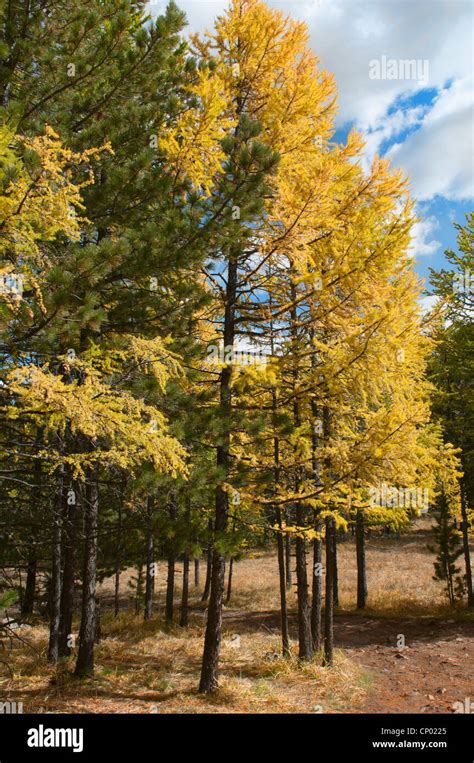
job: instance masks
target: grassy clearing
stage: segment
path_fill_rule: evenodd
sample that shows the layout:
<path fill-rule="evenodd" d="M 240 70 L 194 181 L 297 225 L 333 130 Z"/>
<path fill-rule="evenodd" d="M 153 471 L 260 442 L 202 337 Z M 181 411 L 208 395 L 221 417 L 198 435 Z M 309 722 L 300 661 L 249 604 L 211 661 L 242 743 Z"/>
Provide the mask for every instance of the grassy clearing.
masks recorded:
<path fill-rule="evenodd" d="M 137 712 L 142 713 L 205 712 L 304 712 L 308 713 L 354 711 L 361 708 L 375 677 L 339 650 L 336 654 L 335 667 L 331 670 L 322 667 L 319 655 L 309 664 L 300 664 L 295 655 L 286 661 L 281 658 L 278 625 L 279 602 L 276 557 L 272 554 L 257 554 L 234 565 L 234 594 L 224 613 L 224 628 L 221 659 L 221 689 L 214 697 L 202 697 L 197 692 L 202 651 L 205 610 L 197 590 L 191 586 L 192 611 L 188 630 L 162 622 L 166 573 L 164 564 L 158 564 L 156 615 L 148 622 L 143 622 L 142 615 L 133 613 L 133 601 L 127 599 L 127 572 L 123 576 L 123 610 L 116 619 L 109 610 L 112 581 L 105 581 L 99 592 L 103 602 L 102 639 L 96 650 L 96 676 L 81 683 L 73 677 L 74 656 L 55 668 L 46 662 L 48 628 L 36 619 L 19 631 L 29 644 L 15 642 L 13 650 L 4 652 L 13 673 L 12 677 L 0 665 L 0 689 L 4 698 L 23 702 L 25 712 Z M 447 607 L 442 585 L 432 580 L 432 557 L 426 548 L 426 529 L 422 525 L 401 539 L 377 538 L 369 540 L 367 550 L 369 596 L 367 616 L 460 619 L 470 618 L 465 609 L 452 610 Z M 340 613 L 355 614 L 356 561 L 354 543 L 351 539 L 339 545 L 339 569 Z M 289 591 L 289 605 L 295 609 L 295 591 Z M 178 589 L 175 604 L 179 606 Z"/>
<path fill-rule="evenodd" d="M 23 701 L 25 712 L 243 712 L 333 712 L 352 708 L 363 699 L 369 680 L 360 667 L 351 663 L 341 652 L 337 652 L 334 670 L 322 668 L 318 656 L 312 664 L 300 665 L 295 657 L 285 660 L 279 657 L 279 637 L 265 633 L 241 634 L 237 648 L 232 633 L 224 633 L 222 652 L 221 689 L 215 697 L 205 698 L 196 693 L 202 649 L 202 627 L 193 624 L 187 632 L 177 627 L 165 627 L 157 618 L 145 623 L 139 617 L 125 612 L 116 619 L 105 618 L 103 639 L 97 647 L 95 679 L 78 682 L 72 674 L 73 659 L 66 660 L 57 668 L 46 664 L 47 629 L 39 626 L 27 630 L 27 637 L 38 653 L 16 646 L 9 657 L 14 677 L 2 680 L 2 693 L 11 700 Z"/>

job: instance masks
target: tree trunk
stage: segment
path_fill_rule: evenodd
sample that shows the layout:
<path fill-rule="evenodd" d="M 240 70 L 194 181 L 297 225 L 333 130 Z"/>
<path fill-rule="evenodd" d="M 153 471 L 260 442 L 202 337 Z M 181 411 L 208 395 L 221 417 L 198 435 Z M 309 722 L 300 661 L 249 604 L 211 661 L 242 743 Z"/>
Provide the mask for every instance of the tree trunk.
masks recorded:
<path fill-rule="evenodd" d="M 63 536 L 63 552 L 64 560 L 60 610 L 59 645 L 59 657 L 67 657 L 72 652 L 72 645 L 71 641 L 74 606 L 77 536 L 77 490 L 70 486 L 66 498 L 66 504 L 64 513 Z"/>
<path fill-rule="evenodd" d="M 358 508 L 356 516 L 356 546 L 357 568 L 357 609 L 364 609 L 366 605 L 367 595 L 366 565 L 365 550 L 365 528 L 364 515 L 362 510 Z"/>
<path fill-rule="evenodd" d="M 225 559 L 217 544 L 214 544 L 212 563 L 211 585 L 199 692 L 206 693 L 218 690 L 218 665 L 221 641 L 223 597 L 224 593 Z M 231 378 L 231 367 L 228 363 L 222 369 L 220 376 L 220 413 L 222 424 L 222 432 L 218 438 L 216 463 L 223 482 L 227 481 L 230 468 L 230 437 L 232 425 Z M 229 256 L 228 266 L 224 320 L 224 347 L 233 347 L 235 334 L 235 305 L 237 289 L 237 259 L 233 256 Z M 228 494 L 223 488 L 221 483 L 216 486 L 215 519 L 215 532 L 217 540 L 226 532 L 228 521 Z"/>
<path fill-rule="evenodd" d="M 120 492 L 118 506 L 118 528 L 116 545 L 115 568 L 114 597 L 114 616 L 117 617 L 119 613 L 119 607 L 120 603 L 119 599 L 120 593 L 120 580 L 122 556 L 122 514 L 125 486 L 123 482 Z"/>
<path fill-rule="evenodd" d="M 225 598 L 226 603 L 229 603 L 231 598 L 232 588 L 232 578 L 233 572 L 234 558 L 232 557 L 231 556 L 229 564 L 228 579 L 226 599 Z"/>
<path fill-rule="evenodd" d="M 288 657 L 290 654 L 289 630 L 286 591 L 285 564 L 285 557 L 284 540 L 282 532 L 282 515 L 280 507 L 276 507 L 276 519 L 279 530 L 277 533 L 277 542 L 278 562 L 279 574 L 280 596 L 281 625 L 282 647 L 283 656 Z"/>
<path fill-rule="evenodd" d="M 135 614 L 138 615 L 141 607 L 143 591 L 143 566 L 140 562 L 137 572 L 137 578 L 135 596 Z"/>
<path fill-rule="evenodd" d="M 287 532 L 285 535 L 285 568 L 286 588 L 291 591 L 292 583 L 292 578 L 291 555 L 291 540 L 290 536 Z M 287 520 L 287 524 L 291 524 L 290 518 L 288 516 Z"/>
<path fill-rule="evenodd" d="M 474 596 L 471 564 L 469 542 L 469 525 L 467 511 L 467 504 L 466 489 L 463 480 L 461 480 L 461 502 L 462 524 L 462 528 L 463 550 L 465 563 L 466 575 L 467 601 L 469 608 L 474 607 Z"/>
<path fill-rule="evenodd" d="M 313 566 L 312 589 L 311 626 L 312 639 L 313 641 L 313 649 L 318 652 L 322 646 L 322 571 L 323 567 L 322 562 L 322 552 L 323 542 L 321 537 L 313 539 Z M 322 534 L 323 523 L 320 518 L 316 520 L 316 531 Z"/>
<path fill-rule="evenodd" d="M 333 538 L 333 593 L 334 605 L 337 606 L 339 605 L 338 575 L 337 552 L 337 533 L 334 527 Z"/>
<path fill-rule="evenodd" d="M 333 558 L 334 546 L 333 535 L 335 530 L 333 517 L 326 517 L 326 537 L 325 541 L 326 557 L 326 577 L 325 600 L 325 628 L 324 651 L 324 665 L 329 666 L 333 665 L 334 642 L 333 626 L 334 604 L 334 593 L 333 589 L 334 577 L 334 562 Z"/>
<path fill-rule="evenodd" d="M 62 514 L 64 491 L 64 468 L 61 466 L 59 474 L 59 484 L 53 508 L 53 532 L 52 555 L 52 564 L 49 596 L 50 618 L 50 630 L 48 652 L 48 661 L 55 663 L 58 661 L 59 653 L 59 635 L 60 613 L 61 589 L 61 556 Z"/>
<path fill-rule="evenodd" d="M 148 496 L 147 501 L 147 539 L 146 562 L 145 604 L 144 611 L 144 619 L 149 620 L 152 616 L 154 589 L 155 570 L 154 555 L 153 513 L 154 511 L 154 496 Z"/>
<path fill-rule="evenodd" d="M 166 595 L 165 614 L 165 618 L 167 622 L 173 621 L 174 611 L 174 594 L 175 572 L 175 539 L 171 538 L 171 545 L 168 554 L 168 561 L 167 584 Z M 176 521 L 177 513 L 176 497 L 173 493 L 170 498 L 169 511 L 169 516 L 172 523 Z"/>
<path fill-rule="evenodd" d="M 290 648 L 286 584 L 285 561 L 285 539 L 283 533 L 283 518 L 281 508 L 277 503 L 275 510 L 275 514 L 277 529 L 277 547 L 279 578 L 280 596 L 280 611 L 282 646 L 282 653 L 284 657 L 290 656 Z M 274 451 L 274 487 L 276 493 L 280 480 L 280 442 L 277 434 L 277 420 L 278 402 L 276 389 L 272 390 L 272 402 L 273 424 L 275 428 L 275 435 L 273 439 Z M 271 339 L 271 354 L 273 355 L 275 351 L 274 342 L 272 332 Z"/>
<path fill-rule="evenodd" d="M 96 626 L 96 588 L 97 566 L 99 498 L 98 483 L 98 469 L 96 465 L 90 473 L 90 482 L 87 486 L 84 511 L 85 517 L 85 538 L 84 563 L 82 589 L 82 610 L 79 640 L 79 648 L 75 671 L 76 676 L 83 677 L 93 675 L 94 669 L 94 646 Z"/>
<path fill-rule="evenodd" d="M 28 615 L 33 613 L 35 599 L 36 585 L 37 563 L 36 552 L 33 538 L 28 550 L 27 574 L 24 594 L 21 601 L 21 611 L 23 615 Z M 37 459 L 34 465 L 34 484 L 31 495 L 31 502 L 33 514 L 35 512 L 41 500 L 42 471 L 41 460 Z M 37 434 L 35 446 L 39 448 L 42 442 L 43 430 L 39 429 Z"/>
<path fill-rule="evenodd" d="M 311 625 L 309 604 L 307 572 L 306 557 L 306 540 L 302 537 L 297 537 L 295 542 L 296 554 L 297 589 L 298 609 L 299 658 L 302 660 L 311 660 L 313 653 L 311 631 Z M 298 527 L 303 527 L 305 523 L 305 512 L 303 507 L 298 506 L 296 512 L 296 519 Z"/>
<path fill-rule="evenodd" d="M 195 557 L 194 562 L 194 585 L 195 587 L 199 587 L 200 581 L 200 559 Z"/>
<path fill-rule="evenodd" d="M 31 546 L 29 550 L 27 569 L 27 574 L 24 594 L 21 606 L 21 613 L 24 615 L 28 615 L 33 613 L 35 597 L 36 585 L 37 562 L 35 549 Z"/>
<path fill-rule="evenodd" d="M 100 643 L 101 637 L 101 611 L 100 600 L 96 599 L 95 617 L 94 628 L 94 643 Z"/>
<path fill-rule="evenodd" d="M 180 627 L 188 627 L 189 593 L 189 572 L 190 560 L 188 551 L 186 547 L 183 557 L 183 571 L 182 592 L 180 618 Z M 184 517 L 186 526 L 189 525 L 191 510 L 191 502 L 189 497 L 186 497 L 185 504 L 185 512 Z"/>
<path fill-rule="evenodd" d="M 296 506 L 296 523 L 298 531 L 295 541 L 296 573 L 297 583 L 298 631 L 299 643 L 299 660 L 311 660 L 313 653 L 311 630 L 311 621 L 309 603 L 306 555 L 306 540 L 302 533 L 306 525 L 306 509 L 299 502 Z M 291 290 L 292 306 L 290 310 L 292 346 L 296 359 L 298 348 L 297 343 L 298 339 L 296 326 L 298 318 L 296 304 L 296 289 L 293 282 L 291 282 Z M 293 421 L 295 428 L 300 428 L 301 420 L 299 400 L 296 393 L 300 377 L 297 365 L 293 369 L 293 390 L 294 394 L 293 411 Z M 299 492 L 302 473 L 302 467 L 298 464 L 296 468 L 295 485 L 295 493 Z"/>
<path fill-rule="evenodd" d="M 210 596 L 209 601 L 203 657 L 199 689 L 200 693 L 208 693 L 218 690 L 218 666 L 221 640 L 222 620 L 222 611 L 224 588 L 225 566 L 225 557 L 215 548 L 213 552 Z M 220 518 L 219 524 L 216 521 L 216 530 L 221 528 L 223 515 L 228 516 L 222 504 L 227 501 L 227 493 L 219 490 L 220 495 L 216 498 L 220 505 L 218 511 Z"/>
<path fill-rule="evenodd" d="M 205 582 L 203 593 L 201 599 L 204 602 L 208 600 L 210 591 L 212 572 L 212 546 L 213 524 L 212 518 L 210 518 L 208 522 L 208 533 L 209 537 L 207 553 L 206 573 L 206 577 Z"/>

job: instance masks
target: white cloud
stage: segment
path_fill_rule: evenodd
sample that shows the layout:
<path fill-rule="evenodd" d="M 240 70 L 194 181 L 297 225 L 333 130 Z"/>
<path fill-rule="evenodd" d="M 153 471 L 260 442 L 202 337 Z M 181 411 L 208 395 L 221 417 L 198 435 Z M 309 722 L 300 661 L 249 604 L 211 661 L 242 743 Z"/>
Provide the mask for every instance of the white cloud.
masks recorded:
<path fill-rule="evenodd" d="M 451 86 L 441 90 L 432 109 L 428 112 L 423 120 L 421 129 L 409 135 L 403 143 L 392 146 L 387 155 L 411 176 L 414 195 L 421 200 L 431 200 L 438 194 L 454 201 L 472 198 L 474 194 L 474 145 L 473 141 L 474 101 L 471 77 L 455 81 Z"/>
<path fill-rule="evenodd" d="M 414 257 L 431 256 L 436 253 L 441 245 L 439 241 L 433 238 L 433 233 L 439 226 L 437 219 L 433 217 L 422 219 L 413 226 L 412 233 L 411 249 Z"/>
<path fill-rule="evenodd" d="M 420 297 L 418 301 L 420 305 L 421 311 L 424 315 L 431 311 L 436 303 L 438 296 L 436 295 L 429 295 Z"/>
<path fill-rule="evenodd" d="M 415 107 L 404 109 L 406 110 L 399 109 L 377 120 L 364 135 L 365 145 L 364 153 L 366 166 L 369 167 L 375 154 L 380 152 L 383 147 L 384 142 L 394 139 L 403 132 L 407 130 L 413 129 L 422 123 L 427 107 L 419 105 Z"/>
<path fill-rule="evenodd" d="M 396 140 L 405 130 L 417 127 L 404 141 L 392 148 L 390 156 L 411 175 L 414 192 L 419 199 L 428 200 L 439 194 L 453 200 L 464 199 L 472 195 L 473 159 L 472 139 L 468 133 L 472 126 L 472 114 L 467 104 L 467 83 L 472 71 L 472 4 L 467 0 L 290 0 L 267 0 L 269 5 L 308 23 L 312 46 L 324 67 L 335 74 L 339 94 L 337 124 L 352 122 L 367 135 L 366 162 L 389 140 Z M 389 59 L 429 61 L 429 83 L 412 80 L 369 79 L 369 62 L 383 56 Z M 228 5 L 227 0 L 177 0 L 178 4 L 187 14 L 190 32 L 212 27 L 213 21 Z M 413 96 L 427 85 L 440 93 L 431 111 L 424 107 L 400 108 L 388 115 L 388 111 L 399 99 Z M 155 13 L 164 11 L 166 0 L 151 3 Z"/>
<path fill-rule="evenodd" d="M 450 79 L 467 76 L 471 69 L 472 35 L 472 9 L 470 3 L 463 0 L 350 0 L 313 0 L 305 2 L 279 2 L 277 7 L 285 7 L 297 16 L 307 18 L 314 48 L 325 67 L 335 73 L 339 91 L 340 122 L 355 120 L 360 129 L 366 129 L 385 117 L 389 106 L 401 96 L 413 94 L 424 85 L 412 80 L 370 80 L 369 75 L 369 61 L 383 57 L 399 60 L 427 60 L 429 64 L 429 87 L 440 88 Z"/>

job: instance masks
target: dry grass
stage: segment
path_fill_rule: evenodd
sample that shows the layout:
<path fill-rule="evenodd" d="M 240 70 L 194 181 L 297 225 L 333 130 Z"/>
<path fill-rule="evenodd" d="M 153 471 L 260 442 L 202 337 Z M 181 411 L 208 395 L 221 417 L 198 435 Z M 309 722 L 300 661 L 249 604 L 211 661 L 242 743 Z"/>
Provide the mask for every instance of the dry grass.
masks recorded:
<path fill-rule="evenodd" d="M 357 663 L 338 650 L 333 670 L 324 669 L 318 656 L 311 664 L 300 664 L 295 656 L 285 661 L 279 656 L 278 613 L 279 604 L 276 559 L 273 554 L 257 554 L 236 564 L 234 568 L 233 597 L 224 614 L 224 628 L 221 662 L 220 691 L 213 697 L 204 697 L 197 694 L 205 613 L 197 590 L 192 594 L 190 625 L 187 630 L 163 623 L 161 610 L 164 600 L 165 567 L 160 563 L 157 578 L 157 613 L 147 624 L 127 606 L 126 573 L 123 577 L 124 609 L 116 619 L 107 610 L 113 583 L 105 580 L 100 592 L 103 604 L 102 640 L 96 651 L 96 676 L 80 683 L 72 674 L 74 657 L 55 668 L 46 663 L 47 629 L 41 622 L 20 631 L 32 647 L 16 644 L 8 657 L 14 676 L 5 675 L 0 684 L 4 697 L 24 704 L 24 712 L 112 712 L 171 713 L 258 712 L 330 712 L 355 711 L 363 705 L 373 677 Z M 367 556 L 369 596 L 368 613 L 384 617 L 440 617 L 454 614 L 446 606 L 442 585 L 432 580 L 433 557 L 426 549 L 426 528 L 422 525 L 399 540 L 375 538 L 368 541 Z M 350 539 L 339 545 L 340 610 L 348 614 L 355 611 L 356 564 L 354 542 Z M 294 591 L 289 593 L 289 606 L 295 608 Z"/>
<path fill-rule="evenodd" d="M 95 679 L 78 682 L 72 674 L 73 660 L 68 660 L 56 668 L 45 663 L 47 634 L 45 627 L 34 627 L 23 633 L 38 651 L 38 655 L 23 648 L 15 648 L 10 656 L 14 675 L 2 682 L 3 695 L 12 701 L 23 701 L 25 712 L 138 712 L 146 713 L 283 712 L 333 712 L 354 708 L 364 697 L 368 679 L 360 667 L 350 662 L 341 652 L 337 652 L 334 669 L 323 669 L 318 658 L 310 664 L 300 665 L 295 657 L 285 660 L 279 657 L 279 637 L 265 633 L 242 634 L 237 649 L 231 632 L 225 631 L 221 655 L 221 686 L 218 694 L 210 698 L 199 695 L 196 690 L 202 651 L 202 626 L 194 624 L 186 631 L 177 627 L 165 628 L 160 620 L 154 619 L 145 624 L 139 616 L 123 613 L 116 619 L 106 618 L 104 624 L 105 637 L 97 647 Z"/>

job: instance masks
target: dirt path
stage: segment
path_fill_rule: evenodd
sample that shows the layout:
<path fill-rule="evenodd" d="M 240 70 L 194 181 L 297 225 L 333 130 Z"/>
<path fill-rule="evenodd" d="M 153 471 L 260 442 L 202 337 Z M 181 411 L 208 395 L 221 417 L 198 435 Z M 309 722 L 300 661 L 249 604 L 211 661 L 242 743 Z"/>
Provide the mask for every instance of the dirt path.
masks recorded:
<path fill-rule="evenodd" d="M 453 704 L 469 699 L 474 710 L 474 622 L 461 622 L 453 620 L 375 618 L 353 614 L 335 616 L 335 638 L 337 646 L 344 649 L 349 657 L 361 664 L 371 677 L 372 683 L 365 702 L 357 711 L 370 713 L 421 712 L 432 713 L 453 712 Z M 278 614 L 273 611 L 259 612 L 228 611 L 223 614 L 226 629 L 244 632 L 266 629 L 272 632 L 278 632 Z M 293 617 L 289 624 L 296 637 L 296 624 Z"/>

